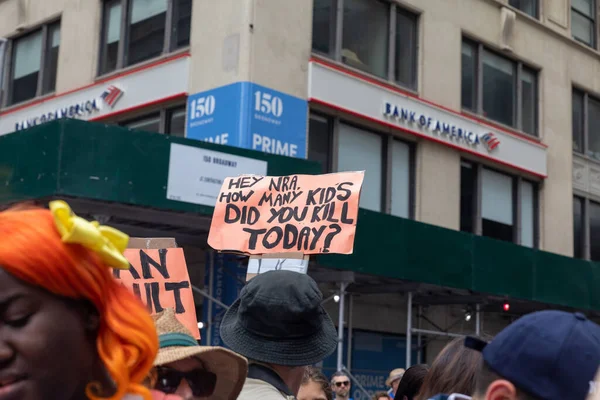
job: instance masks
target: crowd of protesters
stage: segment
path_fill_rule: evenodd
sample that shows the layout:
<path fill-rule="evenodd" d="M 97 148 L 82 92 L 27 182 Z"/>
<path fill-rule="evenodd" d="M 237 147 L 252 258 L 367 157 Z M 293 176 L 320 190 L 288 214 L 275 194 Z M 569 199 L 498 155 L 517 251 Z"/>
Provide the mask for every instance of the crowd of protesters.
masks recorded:
<path fill-rule="evenodd" d="M 0 400 L 82 400 L 86 399 L 133 400 L 190 400 L 194 399 L 239 400 L 351 400 L 352 376 L 342 370 L 327 378 L 316 366 L 336 350 L 338 342 L 336 328 L 322 305 L 322 295 L 315 281 L 307 275 L 286 271 L 273 271 L 258 275 L 249 281 L 222 319 L 219 334 L 228 348 L 201 346 L 169 308 L 151 317 L 135 296 L 113 279 L 110 268 L 126 269 L 130 265 L 123 255 L 129 237 L 117 230 L 78 218 L 64 201 L 53 201 L 49 210 L 38 208 L 14 208 L 0 213 L 0 388 Z M 386 383 L 390 390 L 374 393 L 373 400 L 475 399 L 480 400 L 586 400 L 597 394 L 596 374 L 600 365 L 600 327 L 582 314 L 548 310 L 529 314 L 512 323 L 490 341 L 472 337 L 457 338 L 446 345 L 430 366 L 421 364 L 391 371 Z"/>

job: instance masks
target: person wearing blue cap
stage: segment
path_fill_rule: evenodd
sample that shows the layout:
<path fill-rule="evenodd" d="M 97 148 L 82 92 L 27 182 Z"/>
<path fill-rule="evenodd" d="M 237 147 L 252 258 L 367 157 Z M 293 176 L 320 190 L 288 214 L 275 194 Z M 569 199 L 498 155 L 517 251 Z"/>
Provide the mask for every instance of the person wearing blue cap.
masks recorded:
<path fill-rule="evenodd" d="M 473 398 L 479 400 L 585 400 L 594 387 L 594 379 L 600 365 L 600 326 L 589 320 L 583 314 L 550 310 L 532 313 L 522 317 L 504 329 L 489 344 L 471 336 L 465 339 L 465 346 L 483 353 L 483 362 L 476 376 L 476 386 Z"/>

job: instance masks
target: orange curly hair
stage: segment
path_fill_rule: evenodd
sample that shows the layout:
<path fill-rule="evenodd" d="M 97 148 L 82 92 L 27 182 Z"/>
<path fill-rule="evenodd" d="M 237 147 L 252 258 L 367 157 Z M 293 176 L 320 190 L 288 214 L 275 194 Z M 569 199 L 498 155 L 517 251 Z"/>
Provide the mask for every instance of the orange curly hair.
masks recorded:
<path fill-rule="evenodd" d="M 76 244 L 66 244 L 62 242 L 50 211 L 43 209 L 15 209 L 0 212 L 0 264 L 4 270 L 24 282 L 41 287 L 58 296 L 70 298 L 88 300 L 94 305 L 100 316 L 100 324 L 96 341 L 98 354 L 115 384 L 117 392 L 107 398 L 96 396 L 97 383 L 91 381 L 86 390 L 87 397 L 94 400 L 120 400 L 127 394 L 138 394 L 147 400 L 151 399 L 150 391 L 142 384 L 151 369 L 158 350 L 158 340 L 153 322 L 145 307 L 135 296 L 113 279 L 111 271 L 94 252 Z"/>

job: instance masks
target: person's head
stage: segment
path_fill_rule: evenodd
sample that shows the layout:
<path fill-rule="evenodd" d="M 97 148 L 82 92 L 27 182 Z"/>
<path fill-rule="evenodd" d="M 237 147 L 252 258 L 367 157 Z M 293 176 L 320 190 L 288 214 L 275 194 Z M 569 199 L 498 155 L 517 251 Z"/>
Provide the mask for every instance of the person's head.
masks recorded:
<path fill-rule="evenodd" d="M 397 368 L 390 371 L 390 372 L 388 377 L 386 381 L 386 386 L 391 387 L 392 391 L 395 393 L 397 389 L 399 383 L 402 377 L 405 372 L 405 368 Z"/>
<path fill-rule="evenodd" d="M 229 348 L 251 360 L 268 365 L 279 374 L 294 395 L 298 392 L 304 373 L 304 367 L 318 363 L 334 352 L 337 346 L 337 334 L 334 324 L 322 305 L 322 295 L 315 281 L 307 275 L 289 271 L 277 270 L 267 272 L 254 277 L 242 290 L 239 297 L 232 305 L 223 317 L 220 328 L 220 334 L 223 341 Z"/>
<path fill-rule="evenodd" d="M 372 400 L 390 400 L 390 397 L 387 392 L 383 391 L 378 391 L 380 392 L 376 392 L 372 397 Z"/>
<path fill-rule="evenodd" d="M 301 385 L 297 397 L 298 400 L 332 400 L 333 396 L 331 387 L 327 378 L 320 370 L 314 367 L 306 367 L 304 373 Z"/>
<path fill-rule="evenodd" d="M 428 364 L 419 364 L 408 368 L 401 379 L 395 392 L 395 399 L 400 400 L 413 400 L 420 391 L 425 378 L 429 370 Z"/>
<path fill-rule="evenodd" d="M 130 265 L 121 253 L 129 242 L 126 235 L 106 227 L 99 227 L 73 215 L 65 202 L 51 202 L 52 211 L 34 208 L 16 208 L 0 212 L 0 336 L 0 392 L 11 398 L 22 400 L 36 400 L 50 397 L 63 400 L 94 399 L 106 398 L 114 400 L 123 398 L 126 393 L 138 394 L 150 400 L 150 391 L 141 384 L 152 366 L 158 347 L 158 341 L 151 318 L 142 303 L 131 293 L 114 279 L 109 267 L 126 268 Z"/>
<path fill-rule="evenodd" d="M 350 392 L 351 388 L 351 381 L 348 375 L 342 371 L 338 371 L 332 375 L 331 380 L 331 386 L 333 391 L 336 395 L 336 399 L 338 397 L 346 398 L 349 397 Z"/>
<path fill-rule="evenodd" d="M 582 314 L 551 310 L 546 310 L 525 315 L 504 329 L 488 344 L 477 338 L 466 338 L 465 346 L 483 355 L 484 362 L 477 374 L 474 398 L 478 400 L 557 400 L 561 399 L 584 400 L 595 388 L 594 379 L 600 363 L 600 326 L 589 320 Z"/>
<path fill-rule="evenodd" d="M 433 362 L 430 369 L 425 378 L 420 392 L 417 397 L 420 400 L 424 400 L 441 393 L 458 393 L 468 395 L 473 393 L 475 386 L 475 375 L 479 368 L 482 361 L 481 355 L 464 347 L 464 338 L 455 338 L 443 348 Z"/>
<path fill-rule="evenodd" d="M 200 346 L 190 332 L 177 318 L 175 312 L 172 308 L 168 308 L 154 316 L 156 328 L 159 338 L 160 346 L 158 354 L 154 362 L 155 368 L 152 375 L 154 383 L 154 389 L 170 394 L 177 394 L 184 400 L 192 400 L 208 398 L 223 400 L 236 400 L 241 390 L 247 374 L 247 359 L 221 347 Z"/>

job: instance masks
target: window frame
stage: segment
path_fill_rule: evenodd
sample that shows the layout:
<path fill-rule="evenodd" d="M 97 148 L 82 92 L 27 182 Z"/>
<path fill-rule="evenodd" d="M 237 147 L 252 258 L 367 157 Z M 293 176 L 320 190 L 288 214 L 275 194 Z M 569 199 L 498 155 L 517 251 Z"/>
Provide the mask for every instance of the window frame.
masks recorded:
<path fill-rule="evenodd" d="M 323 56 L 330 58 L 346 67 L 376 78 L 388 81 L 405 89 L 416 92 L 418 88 L 419 76 L 420 32 L 421 13 L 402 5 L 402 6 L 391 0 L 374 0 L 385 4 L 389 6 L 388 19 L 388 47 L 387 52 L 388 62 L 385 79 L 379 76 L 370 72 L 355 68 L 343 62 L 342 57 L 342 47 L 344 23 L 344 0 L 329 0 L 331 5 L 330 10 L 334 10 L 329 17 L 334 26 L 330 31 L 330 36 L 333 32 L 333 36 L 329 38 L 329 43 L 330 49 L 329 53 L 323 53 L 312 48 L 312 41 L 311 44 L 311 53 Z M 414 19 L 415 40 L 413 44 L 412 42 L 414 54 L 412 65 L 413 74 L 411 83 L 402 83 L 397 80 L 395 74 L 395 69 L 397 64 L 396 53 L 396 34 L 397 32 L 396 17 L 399 12 Z"/>
<path fill-rule="evenodd" d="M 115 121 L 115 124 L 121 127 L 131 129 L 126 126 L 126 124 L 130 124 L 142 121 L 146 119 L 158 116 L 159 118 L 159 131 L 154 133 L 163 134 L 169 136 L 174 136 L 171 130 L 170 122 L 174 113 L 180 111 L 184 111 L 185 118 L 184 127 L 187 123 L 186 103 L 180 104 L 178 103 L 173 105 L 152 110 L 145 113 L 121 120 Z M 184 131 L 182 136 L 175 136 L 178 137 L 185 137 L 186 132 Z"/>
<path fill-rule="evenodd" d="M 11 107 L 29 102 L 43 96 L 48 96 L 56 93 L 56 87 L 52 90 L 44 93 L 44 84 L 48 73 L 47 68 L 47 60 L 49 52 L 49 35 L 51 31 L 51 27 L 55 25 L 59 25 L 59 31 L 62 37 L 62 22 L 60 18 L 57 18 L 44 23 L 16 36 L 9 38 L 7 44 L 5 62 L 5 68 L 0 68 L 4 75 L 0 81 L 3 85 L 0 88 L 0 108 Z M 41 51 L 40 68 L 36 86 L 36 93 L 33 98 L 14 103 L 10 102 L 13 92 L 13 63 L 15 56 L 16 42 L 30 35 L 34 34 L 40 30 L 42 36 Z M 61 45 L 59 43 L 59 60 L 60 58 L 60 49 Z M 58 59 L 57 61 L 57 78 L 58 76 Z"/>
<path fill-rule="evenodd" d="M 576 198 L 578 198 L 582 201 L 582 243 L 579 244 L 582 256 L 581 260 L 591 261 L 591 235 L 590 212 L 590 207 L 591 203 L 594 203 L 600 207 L 600 199 L 593 197 L 586 193 L 579 191 L 574 191 L 572 197 L 574 203 Z M 573 212 L 573 207 L 571 207 L 573 220 L 572 232 L 574 236 L 574 230 L 575 222 Z M 573 249 L 573 257 L 575 257 L 575 246 Z"/>
<path fill-rule="evenodd" d="M 318 118 L 326 119 L 328 127 L 328 139 L 330 147 L 328 158 L 327 172 L 329 173 L 337 171 L 339 155 L 339 144 L 340 126 L 343 124 L 363 131 L 367 133 L 379 136 L 382 144 L 381 149 L 381 180 L 381 198 L 380 213 L 390 215 L 392 215 L 392 169 L 393 144 L 395 140 L 408 146 L 409 154 L 408 167 L 409 165 L 409 194 L 408 192 L 409 212 L 407 218 L 413 220 L 416 218 L 416 143 L 373 128 L 367 127 L 356 122 L 324 113 L 317 110 L 309 109 L 309 118 L 314 115 Z M 308 138 L 310 141 L 310 131 Z"/>
<path fill-rule="evenodd" d="M 510 4 L 511 0 L 508 0 L 508 5 L 514 9 L 532 18 L 539 20 L 540 18 L 540 11 L 541 1 L 539 0 L 532 0 L 535 2 L 534 7 L 534 15 L 532 15 L 524 11 L 519 7 Z"/>
<path fill-rule="evenodd" d="M 179 14 L 175 10 L 177 0 L 166 0 L 167 4 L 165 28 L 162 50 L 159 56 L 130 65 L 128 63 L 129 34 L 130 29 L 129 24 L 129 18 L 131 14 L 132 5 L 134 0 L 103 0 L 101 4 L 102 9 L 101 16 L 100 35 L 97 68 L 97 77 L 109 75 L 126 68 L 141 64 L 173 52 L 190 48 L 190 44 L 177 48 L 176 43 L 177 35 L 174 34 L 174 28 L 176 25 L 175 16 Z M 107 20 L 109 14 L 108 10 L 111 3 L 119 3 L 121 8 L 119 40 L 116 65 L 114 69 L 106 72 L 103 67 L 104 67 L 106 59 L 106 42 L 108 25 Z"/>
<path fill-rule="evenodd" d="M 577 91 L 582 97 L 582 119 L 581 123 L 582 131 L 582 150 L 580 151 L 575 150 L 575 147 L 572 148 L 572 152 L 580 157 L 596 162 L 600 162 L 600 160 L 589 155 L 588 154 L 590 140 L 589 139 L 589 102 L 590 98 L 600 104 L 600 96 L 578 86 L 573 86 L 571 94 L 571 114 L 573 110 L 574 98 Z M 573 126 L 571 126 L 572 142 L 573 144 Z M 600 139 L 600 132 L 599 137 Z"/>
<path fill-rule="evenodd" d="M 573 5 L 573 1 L 570 0 L 570 21 L 569 19 L 571 38 L 577 42 L 588 47 L 595 49 L 597 48 L 598 38 L 598 29 L 597 25 L 598 15 L 598 11 L 597 7 L 598 5 L 596 0 L 592 0 L 592 17 L 584 14 L 577 10 Z M 573 12 L 580 16 L 592 22 L 592 43 L 590 44 L 583 41 L 577 38 L 573 34 Z"/>
<path fill-rule="evenodd" d="M 539 138 L 539 122 L 540 112 L 539 108 L 540 90 L 540 70 L 515 58 L 509 57 L 467 36 L 463 36 L 461 43 L 461 60 L 462 58 L 462 46 L 466 44 L 472 47 L 475 60 L 475 73 L 474 82 L 475 88 L 474 101 L 475 109 L 473 110 L 463 107 L 461 97 L 461 111 L 474 115 L 498 125 L 504 126 L 511 130 L 515 130 L 530 137 Z M 483 97 L 483 60 L 485 51 L 512 63 L 515 69 L 514 83 L 515 97 L 513 123 L 515 125 L 508 125 L 485 116 L 483 106 L 484 101 Z M 524 69 L 530 70 L 535 76 L 535 85 L 534 100 L 535 104 L 534 127 L 534 132 L 530 133 L 523 130 L 523 92 L 522 77 Z M 461 61 L 461 94 L 462 92 L 462 63 Z"/>
<path fill-rule="evenodd" d="M 482 215 L 482 190 L 483 186 L 482 182 L 483 170 L 484 169 L 510 177 L 512 181 L 513 223 L 513 236 L 512 243 L 522 246 L 521 202 L 522 188 L 522 182 L 526 182 L 532 184 L 533 190 L 533 247 L 523 246 L 534 249 L 539 249 L 540 231 L 539 198 L 540 196 L 540 183 L 536 181 L 502 171 L 491 166 L 482 164 L 468 159 L 461 158 L 461 169 L 463 164 L 468 164 L 472 167 L 475 174 L 475 178 L 473 183 L 474 187 L 472 224 L 473 228 L 473 232 L 468 232 L 479 236 L 486 237 L 482 235 L 483 226 Z M 459 197 L 459 212 L 461 207 Z"/>

